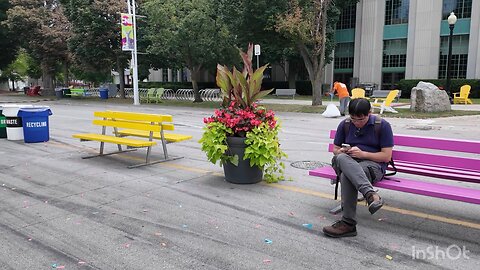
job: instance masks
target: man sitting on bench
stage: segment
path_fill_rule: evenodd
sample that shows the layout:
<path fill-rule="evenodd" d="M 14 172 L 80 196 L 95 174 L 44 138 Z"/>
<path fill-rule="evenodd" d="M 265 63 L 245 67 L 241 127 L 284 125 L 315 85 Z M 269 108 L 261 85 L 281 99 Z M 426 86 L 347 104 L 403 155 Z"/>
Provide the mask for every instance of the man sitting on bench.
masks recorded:
<path fill-rule="evenodd" d="M 356 217 L 357 196 L 359 191 L 366 198 L 370 213 L 373 214 L 383 206 L 383 201 L 380 197 L 374 190 L 372 184 L 382 179 L 386 170 L 387 164 L 391 159 L 392 155 L 393 141 L 393 133 L 390 124 L 384 120 L 371 114 L 371 106 L 369 101 L 363 98 L 359 98 L 351 101 L 349 105 L 349 111 L 350 117 L 342 121 L 338 126 L 334 141 L 334 156 L 332 160 L 332 166 L 335 170 L 341 183 L 341 199 L 343 210 L 343 215 L 341 220 L 336 221 L 333 225 L 324 227 L 323 230 L 324 234 L 331 237 L 357 236 L 356 226 L 357 222 Z"/>

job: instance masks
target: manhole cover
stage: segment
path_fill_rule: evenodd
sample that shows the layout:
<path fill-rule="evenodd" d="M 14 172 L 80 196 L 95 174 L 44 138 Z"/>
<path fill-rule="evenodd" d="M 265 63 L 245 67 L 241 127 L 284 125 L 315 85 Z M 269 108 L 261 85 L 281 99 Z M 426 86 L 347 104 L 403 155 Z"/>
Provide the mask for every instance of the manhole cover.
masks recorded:
<path fill-rule="evenodd" d="M 319 167 L 329 166 L 330 164 L 328 163 L 316 161 L 298 161 L 290 163 L 292 164 L 290 165 L 295 168 L 307 170 L 312 170 Z"/>

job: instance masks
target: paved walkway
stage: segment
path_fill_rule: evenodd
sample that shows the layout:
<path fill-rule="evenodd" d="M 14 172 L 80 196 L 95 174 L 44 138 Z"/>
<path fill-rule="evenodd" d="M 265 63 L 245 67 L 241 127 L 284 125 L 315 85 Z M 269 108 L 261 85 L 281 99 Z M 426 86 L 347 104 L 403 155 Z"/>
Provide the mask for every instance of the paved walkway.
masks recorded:
<path fill-rule="evenodd" d="M 286 175 L 293 179 L 278 184 L 236 185 L 224 182 L 222 168 L 208 162 L 198 142 L 203 132 L 203 118 L 211 115 L 213 110 L 145 104 L 138 106 L 107 101 L 93 102 L 89 99 L 63 99 L 38 103 L 52 107 L 53 114 L 50 118 L 50 142 L 29 144 L 0 139 L 0 269 L 283 269 L 477 269 L 480 264 L 480 227 L 479 206 L 386 190 L 380 190 L 387 205 L 372 217 L 363 203 L 358 206 L 358 236 L 346 239 L 330 239 L 321 234 L 322 227 L 330 224 L 338 218 L 327 211 L 338 204 L 333 198 L 333 188 L 328 180 L 309 176 L 307 171 L 289 165 L 296 162 L 310 160 L 328 163 L 332 155 L 326 151 L 329 142 L 328 131 L 336 127 L 340 119 L 324 118 L 316 114 L 292 113 L 277 113 L 282 122 L 280 136 L 282 149 L 287 153 Z M 98 151 L 98 143 L 80 141 L 71 137 L 74 132 L 100 132 L 101 128 L 92 125 L 92 114 L 98 110 L 113 110 L 172 114 L 177 133 L 193 135 L 193 140 L 168 145 L 169 155 L 185 157 L 179 160 L 128 170 L 127 165 L 141 162 L 145 154 L 144 150 L 118 155 L 87 159 L 80 158 Z M 423 120 L 389 118 L 395 132 L 414 135 L 476 139 L 480 133 L 480 116 L 464 116 Z M 457 251 L 456 246 L 468 250 L 468 258 L 424 258 L 411 256 L 426 250 Z M 152 159 L 162 158 L 161 146 L 152 150 Z M 106 151 L 116 151 L 116 145 L 106 144 Z M 465 184 L 474 188 L 475 183 Z"/>

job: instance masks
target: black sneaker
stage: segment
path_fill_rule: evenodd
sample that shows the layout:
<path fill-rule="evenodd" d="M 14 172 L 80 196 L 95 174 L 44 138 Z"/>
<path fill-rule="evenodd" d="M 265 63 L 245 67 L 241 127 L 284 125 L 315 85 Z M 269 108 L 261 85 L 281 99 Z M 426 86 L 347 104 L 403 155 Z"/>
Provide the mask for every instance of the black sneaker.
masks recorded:
<path fill-rule="evenodd" d="M 323 230 L 324 234 L 330 237 L 336 238 L 345 237 L 350 237 L 355 236 L 357 235 L 356 226 L 354 225 L 350 225 L 345 222 L 341 220 L 340 220 L 329 226 L 327 226 L 323 228 Z"/>

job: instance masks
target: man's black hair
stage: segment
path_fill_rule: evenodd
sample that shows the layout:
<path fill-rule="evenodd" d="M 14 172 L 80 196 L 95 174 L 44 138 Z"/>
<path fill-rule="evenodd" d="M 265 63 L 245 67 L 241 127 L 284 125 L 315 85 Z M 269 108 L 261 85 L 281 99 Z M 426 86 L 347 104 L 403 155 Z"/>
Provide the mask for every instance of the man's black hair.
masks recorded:
<path fill-rule="evenodd" d="M 351 100 L 349 104 L 349 114 L 351 115 L 360 116 L 364 116 L 368 115 L 371 109 L 371 107 L 370 103 L 367 99 L 361 98 L 357 98 L 352 100 Z"/>

